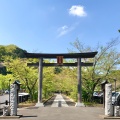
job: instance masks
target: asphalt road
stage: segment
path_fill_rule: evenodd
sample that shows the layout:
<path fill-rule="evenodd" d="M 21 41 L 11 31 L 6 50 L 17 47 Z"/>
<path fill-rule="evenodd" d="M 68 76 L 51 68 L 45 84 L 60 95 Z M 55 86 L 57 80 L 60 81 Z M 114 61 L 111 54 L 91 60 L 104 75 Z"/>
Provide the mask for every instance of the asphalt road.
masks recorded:
<path fill-rule="evenodd" d="M 5 102 L 5 100 L 8 100 L 9 102 L 9 94 L 3 94 L 5 95 L 1 95 L 0 98 L 0 103 Z"/>
<path fill-rule="evenodd" d="M 5 95 L 0 95 L 0 103 L 4 103 L 7 99 L 9 102 L 9 94 L 3 94 Z M 3 108 L 3 105 L 5 104 L 0 104 L 0 108 Z"/>

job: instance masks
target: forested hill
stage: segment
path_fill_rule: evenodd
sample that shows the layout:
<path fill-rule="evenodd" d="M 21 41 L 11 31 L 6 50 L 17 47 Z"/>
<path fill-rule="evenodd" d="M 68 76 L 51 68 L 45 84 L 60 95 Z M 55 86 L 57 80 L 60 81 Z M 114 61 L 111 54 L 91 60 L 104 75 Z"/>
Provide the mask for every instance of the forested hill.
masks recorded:
<path fill-rule="evenodd" d="M 24 56 L 24 52 L 28 52 L 27 51 L 20 48 L 15 45 L 11 44 L 12 45 L 8 45 L 6 46 L 0 45 L 0 62 L 5 60 L 6 57 L 12 57 L 13 59 L 16 58 L 23 58 Z"/>

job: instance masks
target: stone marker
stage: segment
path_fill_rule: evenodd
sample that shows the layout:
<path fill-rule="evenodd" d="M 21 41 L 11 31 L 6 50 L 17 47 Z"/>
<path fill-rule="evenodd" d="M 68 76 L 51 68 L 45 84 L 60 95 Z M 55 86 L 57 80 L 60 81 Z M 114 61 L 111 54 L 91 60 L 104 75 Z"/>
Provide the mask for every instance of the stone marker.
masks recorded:
<path fill-rule="evenodd" d="M 11 84 L 10 89 L 10 111 L 11 109 L 10 115 L 12 116 L 16 116 L 17 114 L 17 92 L 18 88 L 17 84 Z"/>
<path fill-rule="evenodd" d="M 105 87 L 105 115 L 108 116 L 113 116 L 113 112 L 112 101 L 112 85 L 110 84 L 106 84 Z"/>

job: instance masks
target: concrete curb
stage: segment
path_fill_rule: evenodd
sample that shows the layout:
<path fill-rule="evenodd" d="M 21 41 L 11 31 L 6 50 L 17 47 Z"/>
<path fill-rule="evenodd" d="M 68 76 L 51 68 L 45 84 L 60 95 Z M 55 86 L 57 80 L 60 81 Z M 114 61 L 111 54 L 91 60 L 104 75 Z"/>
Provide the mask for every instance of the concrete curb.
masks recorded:
<path fill-rule="evenodd" d="M 19 115 L 15 116 L 0 116 L 0 119 L 17 119 L 23 116 L 24 115 Z"/>
<path fill-rule="evenodd" d="M 104 116 L 104 119 L 120 119 L 120 117 L 110 116 L 112 117 Z"/>
<path fill-rule="evenodd" d="M 99 115 L 101 118 L 106 119 L 120 119 L 120 116 L 116 117 L 115 116 L 111 116 Z"/>

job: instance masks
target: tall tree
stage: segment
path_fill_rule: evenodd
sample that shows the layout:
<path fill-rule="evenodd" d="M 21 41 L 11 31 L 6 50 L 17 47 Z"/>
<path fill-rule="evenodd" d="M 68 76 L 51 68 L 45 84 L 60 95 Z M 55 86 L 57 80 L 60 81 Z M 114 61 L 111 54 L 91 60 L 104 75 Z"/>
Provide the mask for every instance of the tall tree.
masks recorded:
<path fill-rule="evenodd" d="M 38 78 L 38 70 L 35 68 L 31 67 L 27 67 L 27 62 L 29 62 L 25 59 L 15 59 L 13 60 L 9 60 L 9 62 L 6 62 L 7 67 L 8 71 L 11 71 L 13 75 L 15 80 L 18 80 L 16 79 L 20 80 L 20 81 L 22 85 L 21 86 L 22 89 L 24 89 L 29 92 L 29 93 L 31 97 L 31 99 L 32 101 L 36 90 L 36 85 Z"/>
<path fill-rule="evenodd" d="M 102 81 L 103 80 L 107 79 L 107 78 L 111 71 L 115 69 L 117 64 L 118 64 L 119 61 L 120 63 L 120 54 L 116 51 L 114 47 L 119 44 L 119 42 L 118 38 L 115 39 L 106 44 L 106 46 L 103 46 L 97 45 L 97 48 L 95 49 L 90 48 L 92 47 L 87 47 L 81 43 L 78 39 L 73 43 L 71 44 L 75 49 L 76 47 L 77 52 L 89 52 L 98 51 L 98 53 L 95 57 L 94 60 L 90 59 L 83 59 L 82 61 L 86 62 L 90 61 L 88 62 L 94 62 L 94 63 L 93 67 L 82 67 L 82 76 L 83 86 L 83 90 L 88 97 L 89 101 L 92 97 L 93 93 L 96 88 L 96 86 L 98 86 Z M 70 50 L 68 50 L 71 52 L 74 52 Z"/>

